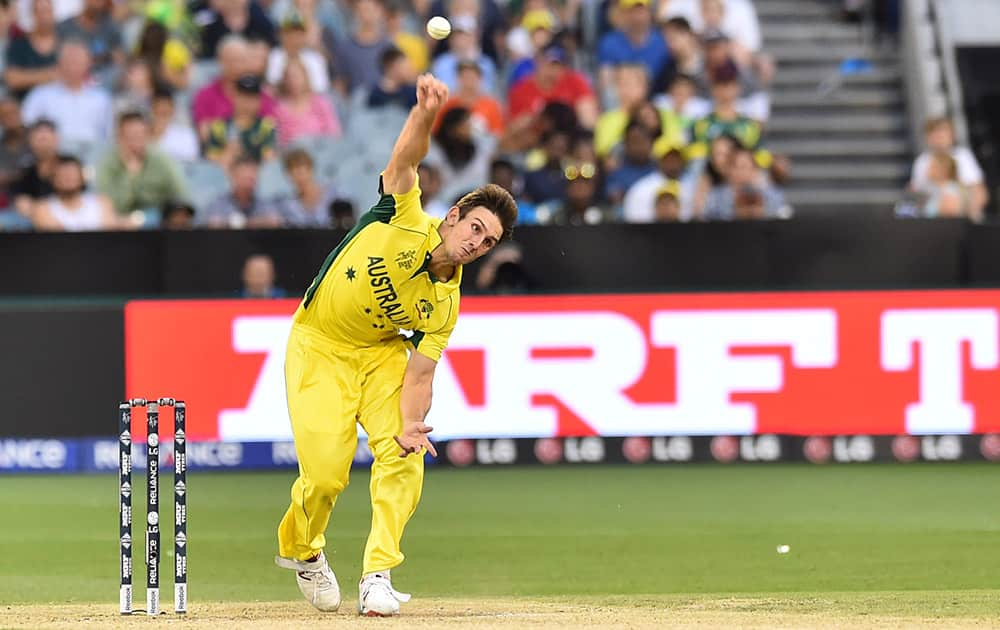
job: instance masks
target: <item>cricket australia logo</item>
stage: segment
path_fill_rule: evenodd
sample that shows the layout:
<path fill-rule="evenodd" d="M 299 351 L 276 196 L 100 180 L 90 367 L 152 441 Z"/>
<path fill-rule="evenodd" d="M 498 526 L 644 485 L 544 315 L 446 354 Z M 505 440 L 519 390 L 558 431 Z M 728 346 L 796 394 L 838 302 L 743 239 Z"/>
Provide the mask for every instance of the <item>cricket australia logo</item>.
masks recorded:
<path fill-rule="evenodd" d="M 396 264 L 402 269 L 409 270 L 413 267 L 416 261 L 416 250 L 410 249 L 398 253 L 395 259 Z"/>
<path fill-rule="evenodd" d="M 417 305 L 418 318 L 423 319 L 429 319 L 434 311 L 434 307 L 432 303 L 425 299 L 420 299 Z"/>

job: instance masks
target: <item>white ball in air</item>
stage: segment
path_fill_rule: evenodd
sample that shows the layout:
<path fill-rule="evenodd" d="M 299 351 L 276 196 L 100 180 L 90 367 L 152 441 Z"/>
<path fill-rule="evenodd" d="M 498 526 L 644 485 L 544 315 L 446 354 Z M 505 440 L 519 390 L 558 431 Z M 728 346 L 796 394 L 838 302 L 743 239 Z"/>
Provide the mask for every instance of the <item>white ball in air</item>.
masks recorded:
<path fill-rule="evenodd" d="M 428 21 L 426 29 L 431 38 L 438 40 L 442 40 L 448 37 L 451 32 L 451 24 L 444 16 L 434 16 Z"/>

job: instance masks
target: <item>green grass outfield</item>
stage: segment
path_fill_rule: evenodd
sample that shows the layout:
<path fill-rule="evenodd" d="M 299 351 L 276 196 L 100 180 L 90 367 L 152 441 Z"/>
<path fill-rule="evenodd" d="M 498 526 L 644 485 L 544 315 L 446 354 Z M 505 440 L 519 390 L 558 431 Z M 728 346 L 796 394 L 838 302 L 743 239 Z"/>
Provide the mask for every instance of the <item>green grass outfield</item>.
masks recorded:
<path fill-rule="evenodd" d="M 986 464 L 915 464 L 907 465 L 716 465 L 429 470 L 421 505 L 403 540 L 408 561 L 393 573 L 397 587 L 418 597 L 587 597 L 591 602 L 618 596 L 724 594 L 736 596 L 800 593 L 805 600 L 826 595 L 848 607 L 866 599 L 866 591 L 898 613 L 923 613 L 1000 616 L 1000 468 Z M 116 477 L 102 476 L 21 476 L 0 478 L 0 603 L 104 602 L 116 607 L 118 572 Z M 274 529 L 285 508 L 293 473 L 193 473 L 188 473 L 190 601 L 279 601 L 299 598 L 291 573 L 274 567 Z M 370 518 L 366 472 L 357 472 L 338 504 L 329 530 L 328 553 L 348 598 L 355 596 L 364 539 Z M 136 605 L 143 599 L 142 530 L 136 527 Z M 171 555 L 162 564 L 164 602 L 170 602 Z M 172 495 L 166 474 L 161 511 L 172 514 Z M 143 523 L 144 494 L 135 495 L 136 523 Z M 170 530 L 163 534 L 163 549 L 173 550 Z M 775 553 L 779 544 L 791 545 L 790 554 Z"/>

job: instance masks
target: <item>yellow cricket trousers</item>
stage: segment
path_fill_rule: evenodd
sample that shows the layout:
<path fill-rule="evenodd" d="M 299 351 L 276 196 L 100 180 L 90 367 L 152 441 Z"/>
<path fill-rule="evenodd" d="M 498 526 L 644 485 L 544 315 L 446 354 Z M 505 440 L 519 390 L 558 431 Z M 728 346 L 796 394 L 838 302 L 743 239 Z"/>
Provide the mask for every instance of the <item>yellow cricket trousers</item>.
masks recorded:
<path fill-rule="evenodd" d="M 421 494 L 424 469 L 422 454 L 399 458 L 400 448 L 393 438 L 401 432 L 400 392 L 408 357 L 402 340 L 393 340 L 377 347 L 361 348 L 339 344 L 310 327 L 294 324 L 289 338 L 285 367 L 287 401 L 299 464 L 299 476 L 291 488 L 291 503 L 278 528 L 279 552 L 281 556 L 301 560 L 314 556 L 325 548 L 325 533 L 336 498 L 348 484 L 350 468 L 357 449 L 357 422 L 365 428 L 374 459 L 371 475 L 372 524 L 364 554 L 363 571 L 367 573 L 390 569 L 404 562 L 400 541 L 406 524 L 415 511 Z"/>

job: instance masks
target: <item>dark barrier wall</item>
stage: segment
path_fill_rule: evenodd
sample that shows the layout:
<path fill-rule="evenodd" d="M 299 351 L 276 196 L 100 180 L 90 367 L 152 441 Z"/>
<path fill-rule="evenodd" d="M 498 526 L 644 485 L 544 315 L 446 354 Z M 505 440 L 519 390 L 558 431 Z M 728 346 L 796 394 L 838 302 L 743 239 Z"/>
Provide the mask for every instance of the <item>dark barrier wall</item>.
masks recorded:
<path fill-rule="evenodd" d="M 4 306 L 0 308 L 0 436 L 86 436 L 115 434 L 116 403 L 122 397 L 124 388 L 124 338 L 122 305 L 114 303 L 97 305 L 70 305 Z"/>
<path fill-rule="evenodd" d="M 517 230 L 516 239 L 524 249 L 524 265 L 538 292 L 638 291 L 781 288 L 882 288 L 980 286 L 1000 284 L 1000 227 L 974 226 L 957 220 L 902 221 L 859 214 L 855 216 L 816 217 L 782 222 L 653 225 L 615 225 L 595 227 L 524 227 Z M 115 296 L 161 295 L 216 296 L 232 295 L 239 287 L 242 262 L 250 253 L 265 252 L 276 258 L 280 285 L 292 295 L 302 294 L 342 231 L 272 231 L 82 234 L 0 234 L 0 296 L 42 295 Z M 476 273 L 474 265 L 464 274 L 467 289 Z"/>

